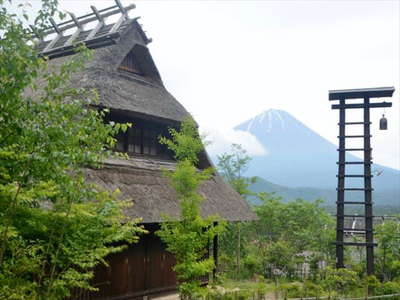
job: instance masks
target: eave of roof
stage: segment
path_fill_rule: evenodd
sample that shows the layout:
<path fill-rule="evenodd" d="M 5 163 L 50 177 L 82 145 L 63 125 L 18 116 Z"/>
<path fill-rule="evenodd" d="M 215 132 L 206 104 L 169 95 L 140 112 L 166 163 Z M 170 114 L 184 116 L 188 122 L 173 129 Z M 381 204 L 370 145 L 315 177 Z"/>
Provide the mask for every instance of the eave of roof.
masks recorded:
<path fill-rule="evenodd" d="M 95 183 L 109 191 L 119 190 L 121 199 L 128 199 L 132 201 L 133 205 L 126 210 L 126 216 L 133 218 L 141 218 L 143 223 L 158 223 L 163 221 L 162 215 L 166 214 L 175 218 L 179 218 L 180 214 L 179 200 L 175 192 L 170 186 L 169 181 L 162 173 L 162 169 L 171 170 L 175 169 L 175 163 L 171 161 L 165 161 L 153 159 L 136 158 L 132 158 L 128 160 L 115 159 L 107 160 L 102 169 L 85 169 L 86 175 L 89 181 Z M 212 178 L 203 183 L 200 187 L 198 193 L 204 197 L 204 202 L 202 203 L 201 210 L 203 216 L 217 215 L 223 219 L 230 221 L 246 221 L 255 220 L 256 217 L 245 200 L 240 195 L 224 182 L 217 173 Z"/>

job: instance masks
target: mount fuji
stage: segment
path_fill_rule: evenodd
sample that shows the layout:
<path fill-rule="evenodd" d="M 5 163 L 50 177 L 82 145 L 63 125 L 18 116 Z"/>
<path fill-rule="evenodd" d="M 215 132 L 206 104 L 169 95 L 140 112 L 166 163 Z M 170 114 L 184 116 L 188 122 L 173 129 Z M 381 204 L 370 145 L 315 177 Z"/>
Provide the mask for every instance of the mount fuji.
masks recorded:
<path fill-rule="evenodd" d="M 248 175 L 260 177 L 275 184 L 290 187 L 309 187 L 323 189 L 335 189 L 337 182 L 336 175 L 338 171 L 336 163 L 338 159 L 337 147 L 285 111 L 270 109 L 235 127 L 234 129 L 251 133 L 265 149 L 267 154 L 259 156 L 254 156 L 249 166 Z M 380 176 L 373 177 L 373 186 L 376 191 L 396 191 L 395 195 L 400 195 L 400 171 L 386 167 L 374 164 L 372 170 L 379 170 Z M 358 165 L 345 167 L 350 174 L 363 174 L 363 166 Z M 362 187 L 363 181 L 354 177 L 347 187 Z M 362 161 L 358 158 L 350 154 L 345 157 L 349 161 Z"/>

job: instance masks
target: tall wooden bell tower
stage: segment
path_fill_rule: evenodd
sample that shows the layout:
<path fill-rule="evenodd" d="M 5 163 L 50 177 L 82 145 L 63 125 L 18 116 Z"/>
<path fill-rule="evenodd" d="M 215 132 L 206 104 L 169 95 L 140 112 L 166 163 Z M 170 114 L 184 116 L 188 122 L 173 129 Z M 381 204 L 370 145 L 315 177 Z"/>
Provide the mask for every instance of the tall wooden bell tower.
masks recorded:
<path fill-rule="evenodd" d="M 394 87 L 383 87 L 379 88 L 354 89 L 344 90 L 335 90 L 329 91 L 329 101 L 339 101 L 339 104 L 333 104 L 332 109 L 339 109 L 339 146 L 338 150 L 339 156 L 338 164 L 337 207 L 336 244 L 336 262 L 337 268 L 344 268 L 344 246 L 366 246 L 367 270 L 367 275 L 374 274 L 374 246 L 378 245 L 374 243 L 373 234 L 373 227 L 372 176 L 371 171 L 372 159 L 371 136 L 370 127 L 371 123 L 370 116 L 370 108 L 389 107 L 393 106 L 391 102 L 371 102 L 372 98 L 392 97 L 394 91 Z M 345 227 L 344 217 L 353 217 L 364 218 L 365 228 L 357 230 L 365 234 L 365 242 L 355 242 L 345 241 L 344 237 L 347 231 L 354 231 L 354 229 Z M 346 122 L 346 109 L 363 109 L 363 120 L 355 122 Z M 347 215 L 345 209 L 345 205 L 359 205 L 364 206 L 364 215 Z M 346 161 L 346 152 L 353 151 L 363 152 L 364 156 L 363 161 Z M 348 174 L 346 168 L 349 165 L 363 165 L 364 169 L 363 174 Z M 358 135 L 346 135 L 346 126 L 359 126 L 363 128 L 363 133 Z M 346 146 L 349 139 L 357 139 L 362 138 L 364 142 L 362 148 L 352 148 Z M 364 186 L 360 187 L 348 187 L 347 181 L 352 178 L 363 178 Z M 358 201 L 346 201 L 346 191 L 357 192 L 361 193 Z M 362 102 L 350 103 L 347 100 L 352 101 L 356 99 L 362 99 Z"/>

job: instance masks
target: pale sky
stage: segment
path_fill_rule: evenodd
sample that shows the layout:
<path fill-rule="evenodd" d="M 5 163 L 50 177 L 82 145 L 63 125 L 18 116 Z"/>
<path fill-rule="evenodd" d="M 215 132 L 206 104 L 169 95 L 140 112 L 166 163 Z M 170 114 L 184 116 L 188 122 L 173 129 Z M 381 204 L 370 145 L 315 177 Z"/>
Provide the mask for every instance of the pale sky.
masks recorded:
<path fill-rule="evenodd" d="M 186 108 L 195 117 L 202 130 L 229 139 L 232 127 L 270 108 L 285 110 L 327 139 L 336 143 L 338 111 L 331 110 L 327 90 L 335 89 L 394 86 L 396 91 L 392 99 L 393 107 L 385 110 L 389 125 L 389 131 L 379 131 L 377 126 L 384 109 L 373 109 L 371 116 L 373 137 L 372 142 L 374 162 L 400 169 L 400 102 L 399 98 L 400 78 L 400 1 L 197 1 L 139 1 L 121 0 L 124 5 L 135 3 L 137 7 L 129 14 L 133 17 L 142 16 L 140 22 L 153 40 L 149 47 L 166 87 Z M 84 0 L 60 0 L 60 8 L 73 12 L 78 16 L 90 11 L 90 5 L 102 8 L 113 5 L 114 1 Z"/>

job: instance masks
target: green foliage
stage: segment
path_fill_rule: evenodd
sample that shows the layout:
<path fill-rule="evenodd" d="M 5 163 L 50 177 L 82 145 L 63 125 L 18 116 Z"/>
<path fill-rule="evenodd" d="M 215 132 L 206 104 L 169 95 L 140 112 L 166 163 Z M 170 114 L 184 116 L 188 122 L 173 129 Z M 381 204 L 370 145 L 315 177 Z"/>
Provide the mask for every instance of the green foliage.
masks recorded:
<path fill-rule="evenodd" d="M 244 176 L 244 174 L 248 168 L 248 165 L 251 159 L 241 145 L 237 144 L 231 144 L 231 153 L 225 153 L 221 155 L 217 156 L 218 162 L 217 164 L 219 172 L 228 184 L 230 184 L 242 197 L 255 196 L 256 194 L 251 192 L 248 187 L 256 181 L 256 177 L 249 178 Z M 247 276 L 248 270 L 241 272 L 241 262 L 243 247 L 246 240 L 245 237 L 247 229 L 247 223 L 235 222 L 237 223 L 229 223 L 224 233 L 221 238 L 221 249 L 222 255 L 229 259 L 225 261 L 226 263 L 224 267 L 231 273 L 235 273 L 236 279 L 243 275 Z M 233 259 L 235 255 L 237 259 Z"/>
<path fill-rule="evenodd" d="M 208 286 L 201 295 L 204 299 L 232 300 L 236 300 L 241 299 L 245 300 L 250 299 L 265 299 L 264 296 L 273 289 L 272 287 L 265 282 L 264 278 L 260 277 L 253 281 L 233 281 L 224 279 L 217 285 Z"/>
<path fill-rule="evenodd" d="M 380 282 L 374 275 L 370 275 L 363 278 L 363 283 L 362 281 L 365 296 L 378 295 L 385 295 L 396 294 L 400 292 L 400 281 L 392 281 Z"/>
<path fill-rule="evenodd" d="M 381 224 L 376 227 L 376 237 L 378 241 L 378 246 L 376 255 L 377 259 L 377 264 L 376 271 L 378 272 L 378 276 L 384 280 L 392 280 L 396 277 L 400 277 L 400 217 L 394 220 L 388 220 Z"/>
<path fill-rule="evenodd" d="M 370 276 L 365 276 L 363 279 L 363 285 L 365 290 L 365 294 L 366 296 L 370 295 L 374 295 L 377 288 L 379 288 L 381 283 L 379 281 L 374 275 L 368 275 Z"/>
<path fill-rule="evenodd" d="M 400 282 L 393 281 L 389 281 L 381 284 L 376 290 L 377 293 L 375 294 L 381 295 L 385 295 L 397 293 L 400 293 Z"/>
<path fill-rule="evenodd" d="M 167 145 L 170 150 L 174 151 L 175 156 L 178 160 L 176 168 L 173 172 L 165 172 L 178 196 L 180 201 L 181 215 L 179 220 L 175 220 L 168 216 L 164 216 L 164 221 L 161 225 L 161 229 L 156 234 L 166 243 L 168 251 L 174 254 L 177 262 L 174 268 L 178 275 L 180 282 L 179 289 L 181 296 L 185 299 L 190 299 L 194 295 L 198 295 L 205 292 L 201 286 L 201 278 L 210 274 L 215 267 L 214 261 L 212 257 L 208 257 L 208 247 L 214 236 L 220 234 L 223 230 L 225 224 L 216 217 L 211 217 L 203 218 L 200 213 L 200 206 L 203 200 L 202 196 L 198 194 L 197 190 L 200 184 L 211 176 L 211 170 L 199 171 L 194 165 L 197 161 L 197 155 L 203 149 L 201 141 L 198 136 L 196 126 L 192 119 L 187 119 L 182 124 L 180 131 L 170 130 L 172 139 L 161 138 L 160 142 Z"/>
<path fill-rule="evenodd" d="M 307 250 L 321 251 L 329 255 L 329 250 L 334 237 L 334 223 L 333 219 L 321 206 L 322 201 L 318 200 L 311 202 L 305 201 L 301 199 L 288 203 L 284 203 L 281 198 L 272 197 L 267 195 L 260 199 L 262 202 L 254 208 L 259 218 L 256 226 L 261 237 L 265 240 L 273 242 L 280 240 L 284 240 L 291 244 L 297 253 Z"/>
<path fill-rule="evenodd" d="M 255 248 L 253 251 L 249 251 L 249 253 L 243 257 L 242 263 L 243 267 L 242 273 L 244 278 L 250 278 L 256 274 L 263 274 L 265 269 L 264 267 L 263 269 L 264 263 L 262 259 L 263 255 L 258 255 L 258 254 Z M 252 245 L 253 247 L 257 247 L 256 245 Z"/>
<path fill-rule="evenodd" d="M 289 283 L 283 283 L 277 286 L 277 290 L 285 300 L 286 299 L 292 297 L 298 297 L 302 296 L 302 284 L 299 282 L 291 282 Z"/>
<path fill-rule="evenodd" d="M 262 193 L 256 194 L 249 191 L 248 186 L 255 182 L 256 178 L 246 178 L 244 174 L 251 159 L 240 145 L 233 144 L 231 153 L 218 156 L 218 169 L 227 182 L 244 197 L 252 196 L 258 198 L 260 204 L 252 207 L 260 220 L 248 223 L 229 224 L 221 240 L 222 259 L 221 264 L 224 270 L 237 277 L 249 278 L 256 273 L 273 277 L 272 269 L 279 269 L 281 275 L 292 277 L 297 264 L 308 262 L 312 264 L 313 276 L 316 276 L 318 260 L 331 261 L 334 256 L 333 248 L 331 242 L 335 240 L 334 221 L 321 205 L 322 201 L 318 200 L 311 202 L 300 199 L 287 203 L 283 202 L 281 198 L 272 194 Z M 307 257 L 299 255 L 306 251 Z"/>
<path fill-rule="evenodd" d="M 276 241 L 278 242 L 273 242 L 265 246 L 264 260 L 271 270 L 274 269 L 278 269 L 282 272 L 286 274 L 291 273 L 295 266 L 295 254 L 294 250 L 287 242 L 283 241 Z"/>
<path fill-rule="evenodd" d="M 360 280 L 356 273 L 356 272 L 342 268 L 338 269 L 334 269 L 328 266 L 324 271 L 324 277 L 322 281 L 322 284 L 329 293 L 329 297 L 333 291 L 334 291 L 341 295 L 346 296 L 352 291 L 356 289 L 356 288 L 360 286 Z"/>
<path fill-rule="evenodd" d="M 160 137 L 160 143 L 166 145 L 174 154 L 175 159 L 179 161 L 184 161 L 186 160 L 195 165 L 198 163 L 198 153 L 204 148 L 202 140 L 199 136 L 195 122 L 192 118 L 187 118 L 182 122 L 181 127 L 179 131 L 173 128 L 170 128 L 169 131 L 171 138 Z"/>
<path fill-rule="evenodd" d="M 324 293 L 324 289 L 319 285 L 315 283 L 310 281 L 307 281 L 303 283 L 299 282 L 295 282 L 283 283 L 279 285 L 278 285 L 277 289 L 280 293 L 281 295 L 284 299 L 291 298 L 301 298 L 316 297 L 317 299 L 323 295 Z"/>
<path fill-rule="evenodd" d="M 302 296 L 305 297 L 320 297 L 323 293 L 324 292 L 323 288 L 319 285 L 315 283 L 310 281 L 306 281 L 303 285 L 302 292 Z"/>
<path fill-rule="evenodd" d="M 310 264 L 311 276 L 315 277 L 318 272 L 318 261 L 330 261 L 333 257 L 331 242 L 334 241 L 334 223 L 332 217 L 326 213 L 320 205 L 320 201 L 309 202 L 299 199 L 295 201 L 287 203 L 283 202 L 280 198 L 273 197 L 274 196 L 266 194 L 259 195 L 261 204 L 253 207 L 259 219 L 248 225 L 247 232 L 249 239 L 245 251 L 245 257 L 257 257 L 263 271 L 263 274 L 270 277 L 275 277 L 273 270 L 278 268 L 278 274 L 283 277 L 292 278 L 295 274 L 296 266 L 306 262 Z"/>
<path fill-rule="evenodd" d="M 80 48 L 79 53 L 59 68 L 50 70 L 44 60 L 38 56 L 32 46 L 32 35 L 20 20 L 1 5 L 0 12 L 0 170 L 0 299 L 61 299 L 68 297 L 72 288 L 94 289 L 90 284 L 94 266 L 104 262 L 106 255 L 122 250 L 122 242 L 134 242 L 143 230 L 133 221 L 126 220 L 122 212 L 127 204 L 116 200 L 116 194 L 111 194 L 92 184 L 86 183 L 83 168 L 88 167 L 96 168 L 101 166 L 101 161 L 112 153 L 108 150 L 115 145 L 114 135 L 121 129 L 125 129 L 129 125 L 103 124 L 103 117 L 105 113 L 89 108 L 96 100 L 96 94 L 91 91 L 78 90 L 66 85 L 72 73 L 79 70 L 92 54 L 88 50 Z M 39 31 L 48 23 L 49 17 L 57 13 L 57 1 L 46 0 L 35 21 Z"/>
<path fill-rule="evenodd" d="M 217 156 L 218 162 L 217 164 L 219 172 L 228 183 L 241 195 L 245 197 L 247 196 L 254 195 L 248 188 L 250 184 L 252 184 L 256 181 L 256 177 L 245 177 L 244 174 L 248 169 L 248 165 L 251 160 L 245 149 L 243 149 L 241 145 L 237 144 L 231 144 L 231 153 L 226 153 Z"/>

